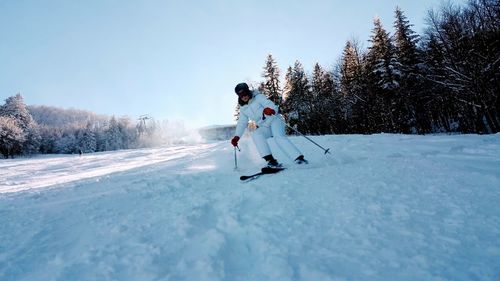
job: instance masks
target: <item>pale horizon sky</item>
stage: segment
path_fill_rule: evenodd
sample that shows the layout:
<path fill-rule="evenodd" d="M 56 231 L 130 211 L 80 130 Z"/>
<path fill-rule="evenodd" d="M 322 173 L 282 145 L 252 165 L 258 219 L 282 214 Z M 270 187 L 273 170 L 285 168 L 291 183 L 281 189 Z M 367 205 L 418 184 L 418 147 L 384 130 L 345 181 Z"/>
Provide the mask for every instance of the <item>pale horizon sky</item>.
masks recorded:
<path fill-rule="evenodd" d="M 148 114 L 158 120 L 184 121 L 187 125 L 195 127 L 222 124 L 233 124 L 236 99 L 233 89 L 237 83 L 263 81 L 261 75 L 267 54 L 272 54 L 280 67 L 282 82 L 287 67 L 299 59 L 308 73 L 316 62 L 330 70 L 339 59 L 346 41 L 355 38 L 365 48 L 369 46 L 374 17 L 379 16 L 387 32 L 393 33 L 394 12 L 396 5 L 401 8 L 417 33 L 422 36 L 428 9 L 441 7 L 443 0 L 399 0 L 361 1 L 319 0 L 297 1 L 274 0 L 242 1 L 218 0 L 214 1 L 106 0 L 0 0 L 0 96 L 2 105 L 6 97 L 21 93 L 27 105 L 43 105 L 87 110 L 100 114 L 130 117 L 134 119 L 143 114 Z M 466 0 L 449 1 L 461 5 Z"/>

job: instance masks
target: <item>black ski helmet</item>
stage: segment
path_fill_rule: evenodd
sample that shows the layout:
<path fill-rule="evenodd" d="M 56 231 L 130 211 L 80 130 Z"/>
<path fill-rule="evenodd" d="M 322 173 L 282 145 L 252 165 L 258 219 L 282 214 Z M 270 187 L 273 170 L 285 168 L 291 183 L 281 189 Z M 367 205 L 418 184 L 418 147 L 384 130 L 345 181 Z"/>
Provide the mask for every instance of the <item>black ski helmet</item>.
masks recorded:
<path fill-rule="evenodd" d="M 244 93 L 249 94 L 250 94 L 249 86 L 245 83 L 240 83 L 238 84 L 237 84 L 235 88 L 235 92 L 237 95 L 240 94 Z"/>

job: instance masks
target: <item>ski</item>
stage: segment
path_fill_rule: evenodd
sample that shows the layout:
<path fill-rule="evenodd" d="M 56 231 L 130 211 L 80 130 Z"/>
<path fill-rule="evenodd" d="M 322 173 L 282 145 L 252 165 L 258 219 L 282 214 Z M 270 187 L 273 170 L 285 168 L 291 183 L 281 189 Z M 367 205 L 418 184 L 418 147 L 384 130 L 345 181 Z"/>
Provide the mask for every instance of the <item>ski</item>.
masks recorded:
<path fill-rule="evenodd" d="M 240 176 L 240 180 L 245 181 L 250 181 L 256 179 L 261 176 L 267 174 L 272 174 L 277 173 L 285 169 L 286 168 L 277 168 L 265 167 L 261 169 L 261 172 L 252 175 L 244 176 Z"/>

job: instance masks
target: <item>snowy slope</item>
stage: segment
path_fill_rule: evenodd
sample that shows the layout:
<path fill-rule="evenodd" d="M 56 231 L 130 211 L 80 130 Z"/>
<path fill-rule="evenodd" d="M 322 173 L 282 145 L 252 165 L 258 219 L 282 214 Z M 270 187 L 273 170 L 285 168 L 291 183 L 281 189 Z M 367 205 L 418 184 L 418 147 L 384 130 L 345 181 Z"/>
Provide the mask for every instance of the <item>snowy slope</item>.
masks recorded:
<path fill-rule="evenodd" d="M 239 176 L 257 171 L 262 164 L 250 140 L 243 140 L 238 158 L 239 171 L 234 171 L 234 152 L 228 142 L 73 156 L 51 156 L 0 161 L 0 280 L 500 280 L 500 134 L 484 136 L 469 135 L 451 136 L 409 136 L 393 135 L 312 137 L 315 141 L 332 149 L 333 155 L 324 156 L 320 150 L 303 138 L 291 138 L 305 153 L 311 164 L 298 167 L 281 157 L 289 169 L 277 175 L 267 175 L 249 183 L 240 183 Z"/>

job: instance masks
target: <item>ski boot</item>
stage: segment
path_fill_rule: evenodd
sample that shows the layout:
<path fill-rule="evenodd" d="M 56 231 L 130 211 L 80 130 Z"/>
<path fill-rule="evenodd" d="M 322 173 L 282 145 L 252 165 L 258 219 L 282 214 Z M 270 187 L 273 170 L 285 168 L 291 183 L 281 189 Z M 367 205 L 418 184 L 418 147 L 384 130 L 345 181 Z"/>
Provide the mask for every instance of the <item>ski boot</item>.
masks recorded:
<path fill-rule="evenodd" d="M 282 166 L 272 155 L 268 155 L 263 158 L 267 161 L 267 167 L 270 168 L 281 168 Z"/>
<path fill-rule="evenodd" d="M 293 161 L 297 164 L 308 164 L 308 161 L 303 157 L 305 156 L 301 155 L 299 156 Z"/>

